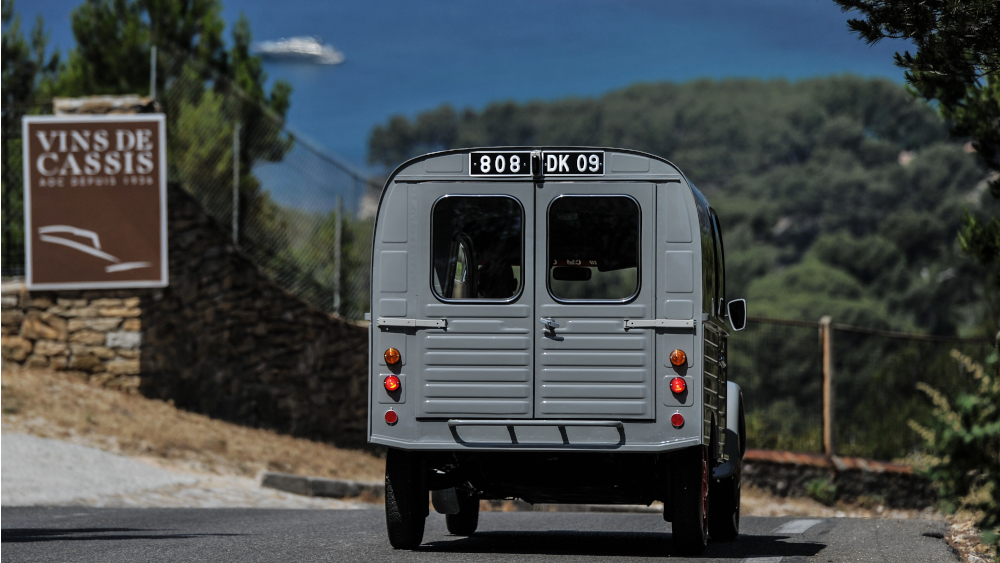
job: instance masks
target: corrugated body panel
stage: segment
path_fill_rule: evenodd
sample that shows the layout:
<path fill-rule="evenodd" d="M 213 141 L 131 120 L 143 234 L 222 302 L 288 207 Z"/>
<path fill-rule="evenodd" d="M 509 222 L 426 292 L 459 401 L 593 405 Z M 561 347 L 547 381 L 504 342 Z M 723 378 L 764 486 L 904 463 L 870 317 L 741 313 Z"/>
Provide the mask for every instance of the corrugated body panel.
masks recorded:
<path fill-rule="evenodd" d="M 649 330 L 625 333 L 622 321 L 591 319 L 583 320 L 575 319 L 566 321 L 565 328 L 556 329 L 557 339 L 540 338 L 543 349 L 538 355 L 539 369 L 536 375 L 536 417 L 572 416 L 581 418 L 620 417 L 652 417 L 651 384 L 652 359 Z"/>
<path fill-rule="evenodd" d="M 422 355 L 423 375 L 419 388 L 421 416 L 500 416 L 523 417 L 530 416 L 532 407 L 531 356 L 531 341 L 528 335 L 499 334 L 504 321 L 468 320 L 459 322 L 494 327 L 487 333 L 471 334 L 463 332 L 453 333 L 451 323 L 447 334 L 426 334 L 422 336 Z"/>

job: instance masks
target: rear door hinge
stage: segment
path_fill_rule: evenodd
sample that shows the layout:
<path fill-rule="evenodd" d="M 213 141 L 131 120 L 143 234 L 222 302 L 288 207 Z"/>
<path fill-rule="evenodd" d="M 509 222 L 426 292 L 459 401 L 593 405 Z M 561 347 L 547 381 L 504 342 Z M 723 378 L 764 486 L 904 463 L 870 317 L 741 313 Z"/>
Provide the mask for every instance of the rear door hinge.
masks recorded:
<path fill-rule="evenodd" d="M 695 329 L 695 321 L 692 319 L 683 320 L 667 319 L 646 320 L 642 319 L 637 320 L 625 319 L 624 324 L 625 330 L 636 328 L 658 328 L 681 329 Z"/>
<path fill-rule="evenodd" d="M 429 320 L 400 318 L 392 318 L 378 317 L 376 324 L 380 327 L 402 327 L 425 328 L 447 328 L 447 319 L 433 319 Z"/>

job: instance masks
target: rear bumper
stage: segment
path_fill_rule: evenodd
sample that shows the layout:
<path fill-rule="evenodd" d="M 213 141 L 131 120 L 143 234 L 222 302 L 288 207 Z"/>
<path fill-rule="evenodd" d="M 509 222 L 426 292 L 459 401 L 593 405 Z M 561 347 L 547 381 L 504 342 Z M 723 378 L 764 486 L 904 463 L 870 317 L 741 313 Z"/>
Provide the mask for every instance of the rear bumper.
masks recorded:
<path fill-rule="evenodd" d="M 407 440 L 389 436 L 372 435 L 369 442 L 407 450 L 470 451 L 570 451 L 665 452 L 703 443 L 700 432 L 694 429 L 671 436 L 650 436 L 655 424 L 614 420 L 467 419 L 419 421 L 419 438 Z"/>

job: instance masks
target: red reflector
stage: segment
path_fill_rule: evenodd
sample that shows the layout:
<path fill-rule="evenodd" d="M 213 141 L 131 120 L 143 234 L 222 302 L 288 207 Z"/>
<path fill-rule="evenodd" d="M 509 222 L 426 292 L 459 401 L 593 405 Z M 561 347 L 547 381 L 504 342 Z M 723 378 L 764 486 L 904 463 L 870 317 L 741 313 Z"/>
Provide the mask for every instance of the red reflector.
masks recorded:
<path fill-rule="evenodd" d="M 679 428 L 683 426 L 684 422 L 684 417 L 679 413 L 674 413 L 670 419 L 673 426 Z"/>
<path fill-rule="evenodd" d="M 395 424 L 398 420 L 398 415 L 392 410 L 390 410 L 385 413 L 385 421 L 391 425 Z"/>
<path fill-rule="evenodd" d="M 678 394 L 683 393 L 686 389 L 686 382 L 683 378 L 679 377 L 674 377 L 670 382 L 670 388 L 673 393 Z"/>
<path fill-rule="evenodd" d="M 386 390 L 391 392 L 399 389 L 401 384 L 399 378 L 394 375 L 388 375 L 384 380 L 384 386 Z"/>

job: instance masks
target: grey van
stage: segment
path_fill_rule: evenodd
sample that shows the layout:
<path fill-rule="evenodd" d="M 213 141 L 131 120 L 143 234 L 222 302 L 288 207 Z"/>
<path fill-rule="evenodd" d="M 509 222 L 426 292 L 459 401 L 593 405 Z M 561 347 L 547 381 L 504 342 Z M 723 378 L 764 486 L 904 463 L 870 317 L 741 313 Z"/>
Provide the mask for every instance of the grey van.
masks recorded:
<path fill-rule="evenodd" d="M 742 394 L 727 374 L 727 337 L 746 323 L 746 302 L 726 299 L 723 239 L 718 218 L 706 199 L 673 163 L 649 154 L 619 149 L 568 147 L 460 149 L 430 154 L 403 163 L 388 179 L 379 202 L 373 241 L 368 439 L 387 447 L 385 507 L 389 540 L 394 548 L 411 549 L 422 543 L 429 494 L 452 534 L 471 535 L 477 530 L 480 500 L 517 498 L 533 503 L 664 504 L 663 518 L 673 523 L 671 544 L 678 553 L 701 553 L 708 539 L 733 540 L 739 531 L 741 457 L 746 449 Z"/>

